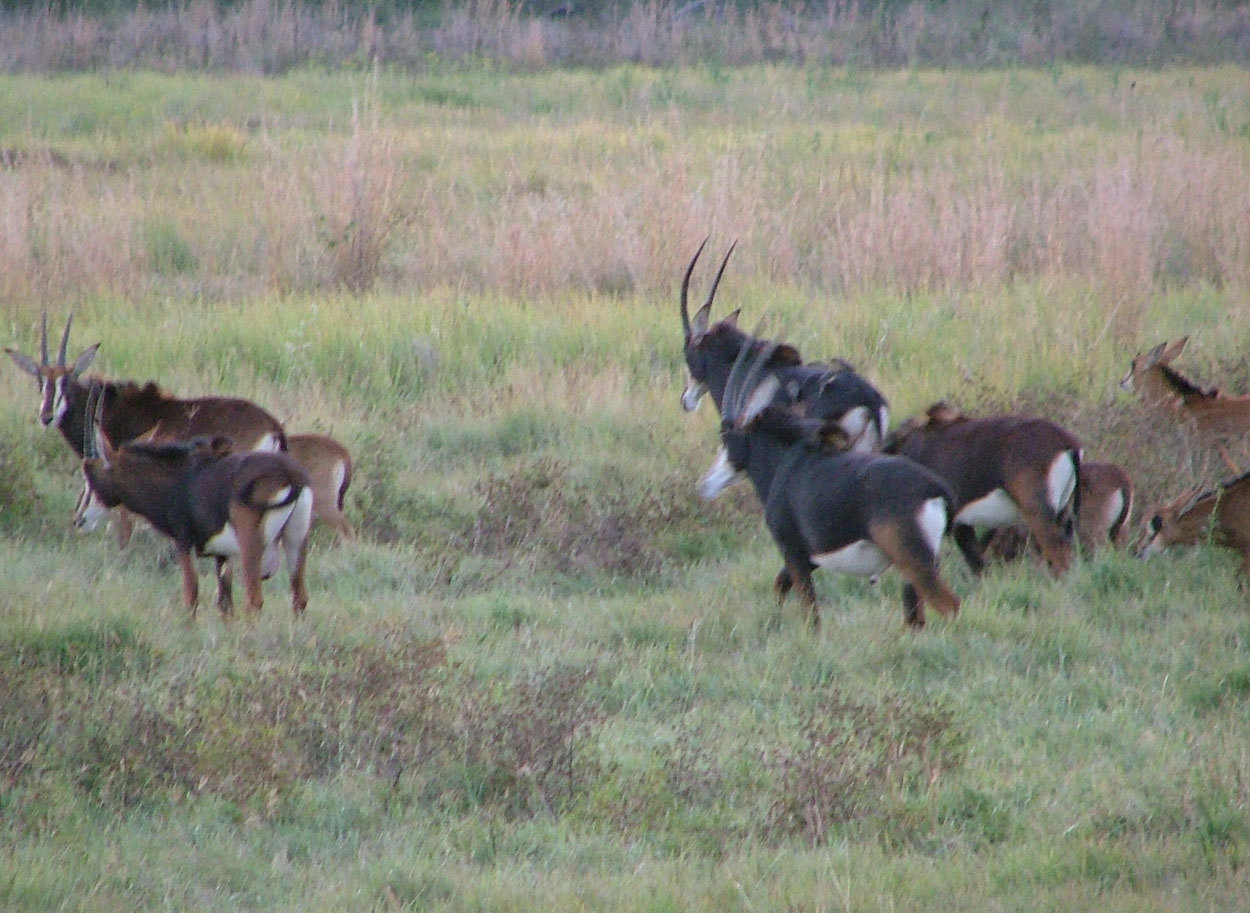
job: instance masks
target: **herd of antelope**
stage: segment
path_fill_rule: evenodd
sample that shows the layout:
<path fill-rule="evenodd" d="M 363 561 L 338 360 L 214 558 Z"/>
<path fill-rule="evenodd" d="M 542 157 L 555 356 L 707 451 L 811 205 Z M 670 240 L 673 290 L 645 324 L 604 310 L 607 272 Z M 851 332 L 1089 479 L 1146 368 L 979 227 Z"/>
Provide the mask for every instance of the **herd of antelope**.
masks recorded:
<path fill-rule="evenodd" d="M 6 347 L 16 366 L 36 379 L 40 393 L 39 422 L 56 427 L 82 462 L 85 485 L 74 518 L 75 526 L 89 530 L 111 509 L 117 508 L 120 545 L 126 546 L 132 525 L 127 512 L 139 515 L 173 542 L 182 573 L 184 602 L 194 615 L 198 594 L 198 577 L 192 553 L 217 559 L 218 607 L 225 616 L 233 609 L 231 557 L 241 565 L 249 610 L 257 613 L 262 607 L 261 579 L 275 573 L 282 549 L 290 576 L 293 612 L 301 613 L 309 600 L 303 578 L 308 536 L 313 518 L 324 521 L 344 537 L 352 537 L 352 528 L 342 513 L 343 499 L 351 479 L 352 457 L 340 443 L 324 435 L 288 435 L 274 415 L 248 400 L 223 397 L 178 399 L 151 382 L 144 385 L 83 376 L 99 349 L 98 343 L 87 348 L 70 364 L 66 356 L 73 316 L 67 321 L 55 363 L 49 357 L 46 313 L 41 324 L 41 360 Z"/>
<path fill-rule="evenodd" d="M 689 413 L 709 394 L 721 417 L 719 454 L 697 488 L 709 500 L 742 475 L 751 480 L 783 562 L 773 584 L 780 603 L 796 585 L 811 627 L 820 625 L 812 572 L 820 567 L 874 579 L 893 565 L 903 578 L 904 621 L 911 628 L 924 627 L 926 606 L 953 617 L 961 601 L 939 573 L 939 548 L 948 532 L 974 575 L 983 572 L 986 551 L 1002 556 L 1036 551 L 1057 577 L 1069 570 L 1077 543 L 1084 549 L 1125 546 L 1133 501 L 1133 482 L 1119 465 L 1085 460 L 1075 435 L 1048 419 L 1025 415 L 969 416 L 942 401 L 891 431 L 887 398 L 845 361 L 805 363 L 794 346 L 746 333 L 737 326 L 737 311 L 712 324 L 711 307 L 734 246 L 726 252 L 703 304 L 692 318 L 688 304 L 690 280 L 706 240 L 690 260 L 680 286 L 680 306 L 688 380 L 680 402 Z M 67 320 L 55 363 L 49 357 L 46 313 L 41 324 L 41 360 L 6 347 L 12 362 L 38 381 L 40 423 L 56 427 L 82 462 L 84 485 L 73 523 L 87 531 L 113 511 L 121 546 L 127 545 L 135 513 L 172 541 L 182 575 L 183 600 L 193 616 L 199 596 L 194 556 L 215 558 L 219 609 L 226 616 L 233 607 L 231 558 L 241 565 L 249 610 L 262 607 L 261 583 L 285 556 L 297 616 L 309 602 L 304 577 L 310 527 L 316 518 L 347 539 L 354 534 L 341 509 L 352 471 L 352 457 L 340 443 L 325 435 L 288 435 L 274 415 L 248 400 L 224 397 L 179 399 L 152 383 L 119 382 L 84 375 L 100 344 L 66 361 L 72 317 Z M 1211 437 L 1229 467 L 1240 472 L 1222 441 L 1250 433 L 1250 398 L 1201 388 L 1170 366 L 1186 339 L 1134 357 L 1121 386 Z M 1189 490 L 1152 512 L 1136 554 L 1144 557 L 1169 546 L 1194 544 L 1208 537 L 1241 553 L 1243 573 L 1250 576 L 1250 479 L 1250 472 L 1210 490 Z"/>
<path fill-rule="evenodd" d="M 890 432 L 887 400 L 846 362 L 804 363 L 794 346 L 750 335 L 737 327 L 738 311 L 711 324 L 711 305 L 733 248 L 725 254 L 703 306 L 691 318 L 688 303 L 690 278 L 703 249 L 701 244 L 688 265 L 681 285 L 680 303 L 688 381 L 680 402 L 690 412 L 708 392 L 721 415 L 720 452 L 698 487 L 710 499 L 740 476 L 749 478 L 763 506 L 765 523 L 784 559 L 773 586 L 780 603 L 796 585 L 812 627 L 820 623 L 811 573 L 819 567 L 874 578 L 893 565 L 903 578 L 904 621 L 914 629 L 925 625 L 925 604 L 948 616 L 959 612 L 960 601 L 939 573 L 940 540 L 949 533 L 974 575 L 982 572 L 987 546 L 1001 555 L 1035 548 L 1056 576 L 1069 570 L 1077 542 L 1085 549 L 1125 546 L 1134 493 L 1129 475 L 1116 464 L 1083 460 L 1082 444 L 1070 431 L 1047 419 L 1025 415 L 969 416 L 942 401 Z M 1191 490 L 1157 508 L 1149 518 L 1137 554 L 1143 558 L 1171 545 L 1192 545 L 1207 537 L 1242 554 L 1242 572 L 1250 576 L 1250 476 L 1247 472 L 1209 491 Z M 1135 357 L 1121 385 L 1207 436 L 1250 434 L 1250 396 L 1230 396 L 1195 385 L 1170 366 L 1186 339 Z M 1214 440 L 1231 469 L 1240 472 L 1222 443 Z"/>

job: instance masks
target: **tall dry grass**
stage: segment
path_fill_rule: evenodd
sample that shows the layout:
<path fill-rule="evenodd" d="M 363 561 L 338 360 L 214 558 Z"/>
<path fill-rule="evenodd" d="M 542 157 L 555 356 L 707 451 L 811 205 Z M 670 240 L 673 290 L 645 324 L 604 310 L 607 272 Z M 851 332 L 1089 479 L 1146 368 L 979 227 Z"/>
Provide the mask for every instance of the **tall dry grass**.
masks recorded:
<path fill-rule="evenodd" d="M 211 125 L 173 131 L 164 126 L 114 161 L 65 145 L 28 147 L 0 175 L 0 301 L 16 304 L 162 292 L 232 298 L 264 291 L 419 289 L 456 286 L 529 296 L 588 290 L 605 294 L 668 294 L 684 252 L 710 231 L 742 239 L 734 269 L 742 276 L 836 292 L 883 288 L 911 294 L 961 288 L 994 289 L 1021 280 L 1079 281 L 1096 289 L 1116 337 L 1134 337 L 1150 297 L 1168 287 L 1200 284 L 1250 290 L 1250 162 L 1244 144 L 1220 131 L 1167 131 L 1161 121 L 1135 139 L 1108 130 L 1089 143 L 1087 127 L 1074 131 L 1073 148 L 1054 153 L 1053 141 L 975 125 L 933 144 L 918 132 L 864 131 L 820 110 L 821 99 L 772 125 L 735 120 L 732 90 L 709 125 L 691 110 L 671 105 L 638 130 L 627 105 L 615 118 L 572 109 L 569 123 L 528 122 L 523 111 L 430 121 L 430 108 L 387 114 L 376 79 L 355 93 L 344 131 L 264 127 L 252 135 Z M 760 71 L 766 80 L 798 82 L 798 72 Z M 713 80 L 684 88 L 694 105 Z"/>
<path fill-rule="evenodd" d="M 1244 60 L 1250 39 L 1250 8 L 1245 3 L 1210 0 L 1168 4 L 1130 0 L 1004 4 L 943 2 L 878 3 L 854 0 L 809 5 L 771 2 L 745 5 L 675 0 L 629 0 L 619 3 L 528 3 L 511 0 L 478 0 L 415 13 L 410 5 L 256 0 L 225 4 L 205 0 L 90 14 L 74 4 L 21 7 L 0 14 L 0 60 L 9 72 L 128 67 L 274 73 L 305 65 L 360 65 L 375 58 L 390 66 L 424 69 L 432 59 L 461 62 L 486 59 L 510 68 L 527 69 L 550 66 L 607 66 L 627 62 L 670 67 L 711 60 L 725 66 L 780 60 L 870 66 L 1047 64 L 1056 61 L 1151 64 Z"/>

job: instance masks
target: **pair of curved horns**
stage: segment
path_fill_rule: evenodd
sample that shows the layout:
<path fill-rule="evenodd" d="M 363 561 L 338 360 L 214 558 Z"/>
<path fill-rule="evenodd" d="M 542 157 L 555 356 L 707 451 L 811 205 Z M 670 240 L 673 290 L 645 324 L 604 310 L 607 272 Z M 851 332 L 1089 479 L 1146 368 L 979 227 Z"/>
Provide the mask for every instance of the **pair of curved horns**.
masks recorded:
<path fill-rule="evenodd" d="M 680 310 L 685 338 L 688 344 L 696 334 L 705 332 L 710 314 L 710 309 L 720 281 L 728 261 L 736 246 L 736 239 L 730 246 L 717 272 L 705 302 L 696 313 L 692 321 L 688 311 L 688 289 L 693 270 L 709 239 L 705 238 L 696 251 L 685 272 L 681 286 L 680 297 Z"/>
<path fill-rule="evenodd" d="M 73 317 L 72 312 L 68 318 L 61 340 L 58 357 L 57 367 L 66 367 L 67 348 Z M 50 367 L 48 347 L 47 316 L 46 310 L 42 315 L 41 324 L 41 359 L 43 367 Z"/>

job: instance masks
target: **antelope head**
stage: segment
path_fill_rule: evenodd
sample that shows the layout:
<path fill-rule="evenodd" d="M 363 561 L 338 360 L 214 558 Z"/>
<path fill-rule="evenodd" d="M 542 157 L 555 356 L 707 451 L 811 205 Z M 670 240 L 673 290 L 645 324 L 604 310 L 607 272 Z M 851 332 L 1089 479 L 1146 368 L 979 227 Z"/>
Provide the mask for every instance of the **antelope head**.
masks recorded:
<path fill-rule="evenodd" d="M 1146 374 L 1156 367 L 1165 368 L 1181 353 L 1188 341 L 1188 335 L 1172 343 L 1163 342 L 1147 352 L 1137 354 L 1131 361 L 1129 370 L 1119 383 L 1120 388 L 1128 392 L 1147 390 Z"/>
<path fill-rule="evenodd" d="M 68 318 L 61 340 L 56 363 L 50 362 L 48 345 L 47 316 L 46 312 L 42 315 L 41 328 L 41 360 L 37 362 L 31 357 L 6 346 L 5 351 L 19 368 L 36 379 L 40 392 L 39 420 L 45 427 L 60 423 L 67 409 L 66 386 L 76 381 L 87 368 L 95 356 L 100 344 L 96 343 L 82 352 L 71 366 L 67 364 L 67 347 L 73 315 Z"/>
<path fill-rule="evenodd" d="M 1187 490 L 1177 497 L 1157 508 L 1145 523 L 1141 544 L 1136 551 L 1136 557 L 1143 558 L 1152 556 L 1172 546 L 1196 544 L 1208 534 L 1213 514 L 1218 500 L 1215 492 L 1205 492 L 1196 487 Z"/>
<path fill-rule="evenodd" d="M 711 306 L 720 281 L 736 242 L 730 246 L 715 277 L 705 302 L 691 319 L 688 309 L 688 291 L 692 272 L 707 242 L 706 238 L 696 251 L 685 272 L 680 291 L 680 312 L 684 333 L 684 355 L 688 371 L 687 383 L 681 398 L 682 407 L 686 412 L 694 411 L 709 388 L 709 381 L 714 369 L 711 363 L 714 357 L 713 342 L 719 335 L 742 335 L 736 326 L 739 311 L 735 310 L 713 326 L 709 326 Z"/>
<path fill-rule="evenodd" d="M 770 342 L 759 346 L 752 358 L 750 352 L 757 347 L 746 345 L 742 347 L 735 361 L 725 388 L 722 406 L 721 445 L 717 458 L 699 484 L 699 492 L 704 499 L 712 499 L 744 474 L 750 455 L 749 435 L 753 424 L 775 398 L 780 382 L 775 374 L 761 375 L 777 347 Z"/>

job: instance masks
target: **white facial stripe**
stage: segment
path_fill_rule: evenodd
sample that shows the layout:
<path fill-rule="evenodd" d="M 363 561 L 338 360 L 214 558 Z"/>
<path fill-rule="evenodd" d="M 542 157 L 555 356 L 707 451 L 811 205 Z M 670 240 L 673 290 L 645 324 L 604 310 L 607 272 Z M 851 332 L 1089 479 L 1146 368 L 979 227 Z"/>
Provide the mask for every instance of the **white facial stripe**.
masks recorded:
<path fill-rule="evenodd" d="M 65 389 L 66 377 L 62 376 L 56 379 L 55 385 L 53 405 L 53 417 L 52 424 L 59 426 L 61 423 L 68 409 L 68 404 L 65 395 Z"/>
<path fill-rule="evenodd" d="M 705 500 L 714 498 L 737 478 L 739 474 L 733 467 L 729 459 L 727 451 L 722 445 L 718 453 L 717 459 L 700 482 L 698 488 L 700 494 Z"/>
<path fill-rule="evenodd" d="M 73 521 L 75 527 L 82 532 L 87 533 L 94 531 L 108 514 L 108 510 L 96 495 L 89 484 L 84 484 L 83 490 L 79 497 Z"/>
<path fill-rule="evenodd" d="M 696 410 L 708 389 L 706 385 L 697 381 L 692 377 L 688 375 L 687 383 L 681 398 L 681 403 L 684 410 L 690 412 Z"/>

